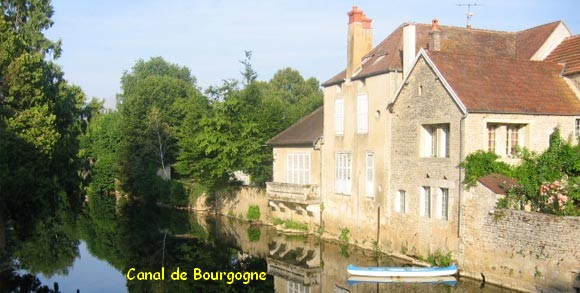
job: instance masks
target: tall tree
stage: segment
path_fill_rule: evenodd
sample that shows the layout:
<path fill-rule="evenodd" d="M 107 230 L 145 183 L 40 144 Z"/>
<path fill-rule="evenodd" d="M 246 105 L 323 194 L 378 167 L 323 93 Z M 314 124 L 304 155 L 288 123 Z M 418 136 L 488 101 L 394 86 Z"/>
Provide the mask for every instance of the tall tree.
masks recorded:
<path fill-rule="evenodd" d="M 158 195 L 156 189 L 158 182 L 156 174 L 157 170 L 174 163 L 177 152 L 177 138 L 169 129 L 180 128 L 186 114 L 183 109 L 192 107 L 202 109 L 208 104 L 195 85 L 195 79 L 188 68 L 169 63 L 158 56 L 147 61 L 139 60 L 130 72 L 126 72 L 121 79 L 122 92 L 118 97 L 118 107 L 122 117 L 121 132 L 124 138 L 120 147 L 120 178 L 124 191 L 136 195 L 154 198 Z M 154 128 L 155 121 L 160 123 Z M 162 145 L 160 150 L 159 146 L 160 138 Z"/>
<path fill-rule="evenodd" d="M 0 130 L 2 137 L 0 147 L 0 220 L 10 224 L 20 239 L 29 236 L 35 220 L 54 214 L 57 209 L 80 205 L 77 170 L 79 162 L 77 158 L 78 148 L 77 137 L 81 129 L 81 112 L 85 97 L 80 89 L 67 83 L 60 68 L 50 60 L 55 59 L 60 55 L 60 42 L 53 42 L 44 36 L 44 31 L 52 25 L 53 8 L 48 0 L 9 1 L 0 2 L 0 107 Z"/>

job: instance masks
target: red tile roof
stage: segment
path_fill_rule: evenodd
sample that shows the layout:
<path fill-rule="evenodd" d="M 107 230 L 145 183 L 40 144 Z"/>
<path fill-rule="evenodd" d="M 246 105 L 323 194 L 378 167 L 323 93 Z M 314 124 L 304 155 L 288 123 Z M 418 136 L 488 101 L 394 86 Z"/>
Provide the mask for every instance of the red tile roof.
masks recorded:
<path fill-rule="evenodd" d="M 465 28 L 439 25 L 441 33 L 441 51 L 446 52 L 475 55 L 521 58 L 528 59 L 537 51 L 560 22 L 558 21 L 516 33 Z M 358 79 L 376 75 L 395 70 L 402 71 L 403 28 L 408 24 L 403 24 L 396 29 L 385 39 L 369 52 L 363 59 L 362 70 L 352 79 Z M 416 24 L 416 53 L 422 48 L 428 49 L 429 35 L 432 24 Z M 322 84 L 322 86 L 329 86 L 343 82 L 346 77 L 345 70 Z"/>
<path fill-rule="evenodd" d="M 557 47 L 556 47 L 546 59 L 547 60 L 565 64 L 564 65 L 564 70 L 563 75 L 569 75 L 577 73 L 580 73 L 580 35 L 576 35 L 570 37 L 566 39 Z"/>
<path fill-rule="evenodd" d="M 520 59 L 468 55 L 438 52 L 427 52 L 427 54 L 469 112 L 482 113 L 507 113 L 561 115 L 580 115 L 580 101 L 566 81 L 560 75 L 562 66 L 553 62 L 524 60 Z"/>
<path fill-rule="evenodd" d="M 501 194 L 505 195 L 510 188 L 517 185 L 517 180 L 513 179 L 500 174 L 488 174 L 490 175 L 483 176 L 478 179 L 479 182 L 493 192 L 497 194 Z"/>
<path fill-rule="evenodd" d="M 542 25 L 522 31 L 517 33 L 517 57 L 523 59 L 530 59 L 539 49 L 543 45 L 547 39 L 562 21 L 557 21 Z"/>
<path fill-rule="evenodd" d="M 317 139 L 323 135 L 323 107 L 320 107 L 297 122 L 274 137 L 267 141 L 267 145 L 278 146 L 313 146 Z"/>

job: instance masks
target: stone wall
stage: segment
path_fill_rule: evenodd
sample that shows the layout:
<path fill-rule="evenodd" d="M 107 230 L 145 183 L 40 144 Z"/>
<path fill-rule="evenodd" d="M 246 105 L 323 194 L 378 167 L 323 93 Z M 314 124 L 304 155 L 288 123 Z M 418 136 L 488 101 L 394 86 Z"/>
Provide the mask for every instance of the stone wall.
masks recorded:
<path fill-rule="evenodd" d="M 217 211 L 213 210 L 216 212 L 223 215 L 234 216 L 243 219 L 247 219 L 247 214 L 250 206 L 255 205 L 259 207 L 260 211 L 260 221 L 265 222 L 271 221 L 268 210 L 268 200 L 265 188 L 244 186 L 230 194 L 223 196 L 219 203 L 216 204 Z M 194 205 L 189 208 L 199 211 L 208 211 L 212 209 L 206 203 L 207 197 L 204 195 L 199 197 Z"/>
<path fill-rule="evenodd" d="M 580 270 L 580 217 L 562 217 L 531 212 L 499 209 L 494 209 L 495 203 L 499 197 L 484 187 L 479 186 L 471 192 L 466 194 L 464 205 L 464 215 L 462 227 L 462 234 L 463 244 L 460 255 L 460 266 L 464 275 L 480 278 L 483 273 L 487 281 L 510 287 L 533 292 L 542 291 L 546 292 L 555 291 L 573 292 L 572 286 Z"/>
<path fill-rule="evenodd" d="M 460 161 L 460 123 L 462 115 L 458 107 L 426 62 L 422 58 L 417 63 L 392 108 L 390 181 L 388 196 L 386 202 L 386 218 L 383 227 L 381 242 L 387 246 L 387 250 L 425 257 L 439 250 L 445 252 L 458 250 L 458 226 L 459 174 L 458 165 Z M 426 152 L 426 144 L 425 125 L 444 125 L 448 126 L 448 157 L 427 157 Z M 421 190 L 422 186 L 431 188 L 431 216 L 423 215 L 425 201 L 421 201 Z M 405 210 L 397 212 L 395 208 L 395 196 L 400 191 L 406 191 Z M 444 217 L 440 193 L 442 188 L 448 188 L 448 213 Z"/>

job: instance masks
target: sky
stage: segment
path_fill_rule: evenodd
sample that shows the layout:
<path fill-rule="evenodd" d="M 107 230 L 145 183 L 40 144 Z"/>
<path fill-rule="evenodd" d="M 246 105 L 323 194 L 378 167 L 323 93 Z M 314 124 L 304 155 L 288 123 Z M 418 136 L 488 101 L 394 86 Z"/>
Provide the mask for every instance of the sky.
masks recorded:
<path fill-rule="evenodd" d="M 53 0 L 54 11 L 54 26 L 45 32 L 50 39 L 62 41 L 63 54 L 56 62 L 60 64 L 68 81 L 81 87 L 89 99 L 93 97 L 106 100 L 106 108 L 114 108 L 117 94 L 121 92 L 119 79 L 139 60 L 160 56 L 169 62 L 188 67 L 197 80 L 197 84 L 202 90 L 212 85 L 220 85 L 224 79 L 240 79 L 243 66 L 239 61 L 245 58 L 244 51 L 252 51 L 252 66 L 257 71 L 259 80 L 269 80 L 278 70 L 288 67 L 298 70 L 305 78 L 315 77 L 322 83 L 345 68 L 346 59 L 347 12 L 356 4 L 372 21 L 375 46 L 404 22 L 429 23 L 436 17 L 441 25 L 465 27 L 467 7 L 456 4 L 478 4 L 471 8 L 473 15 L 470 22 L 474 28 L 507 31 L 518 31 L 562 19 L 573 34 L 580 34 L 580 0 L 469 0 L 352 1 L 256 0 L 170 0 L 166 1 L 140 0 L 117 0 L 85 1 Z"/>

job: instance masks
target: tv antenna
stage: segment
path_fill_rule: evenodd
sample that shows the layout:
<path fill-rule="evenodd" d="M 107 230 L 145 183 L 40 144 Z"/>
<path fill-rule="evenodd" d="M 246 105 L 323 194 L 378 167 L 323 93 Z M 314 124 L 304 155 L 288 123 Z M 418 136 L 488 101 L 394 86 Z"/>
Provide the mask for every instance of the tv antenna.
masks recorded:
<path fill-rule="evenodd" d="M 457 4 L 455 5 L 462 7 L 467 7 L 466 20 L 466 27 L 468 28 L 472 27 L 470 25 L 470 21 L 473 15 L 473 12 L 471 12 L 471 8 L 477 6 L 483 6 L 480 4 L 478 4 L 474 2 L 475 3 L 471 3 Z"/>

